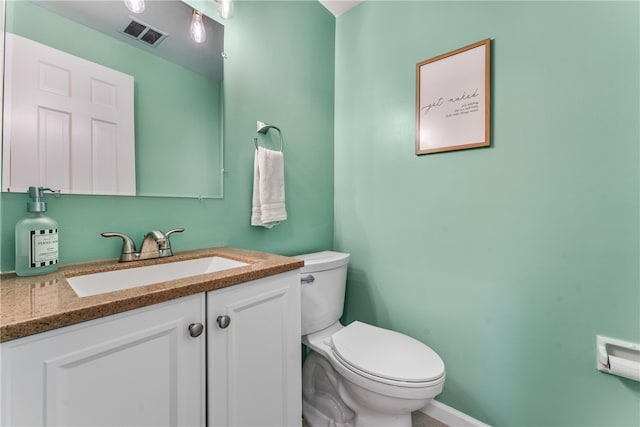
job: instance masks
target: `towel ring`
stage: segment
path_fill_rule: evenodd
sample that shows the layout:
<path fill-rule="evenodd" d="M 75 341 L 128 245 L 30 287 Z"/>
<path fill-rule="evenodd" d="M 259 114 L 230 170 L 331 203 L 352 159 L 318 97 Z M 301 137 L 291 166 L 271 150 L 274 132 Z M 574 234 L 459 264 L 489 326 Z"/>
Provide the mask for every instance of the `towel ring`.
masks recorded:
<path fill-rule="evenodd" d="M 280 151 L 283 152 L 283 136 L 282 132 L 278 127 L 259 121 L 257 123 L 257 133 L 264 134 L 266 135 L 269 129 L 274 129 L 279 132 L 280 142 Z M 258 138 L 254 138 L 254 143 L 257 150 L 258 147 Z"/>

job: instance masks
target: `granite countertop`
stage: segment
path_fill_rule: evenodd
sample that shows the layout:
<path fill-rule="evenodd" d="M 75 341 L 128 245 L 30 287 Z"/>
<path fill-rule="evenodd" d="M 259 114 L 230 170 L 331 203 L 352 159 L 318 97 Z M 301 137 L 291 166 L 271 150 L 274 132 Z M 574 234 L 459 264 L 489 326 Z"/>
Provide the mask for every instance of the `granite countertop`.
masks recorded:
<path fill-rule="evenodd" d="M 304 265 L 303 261 L 287 257 L 254 251 L 224 247 L 179 252 L 171 257 L 123 263 L 119 263 L 117 259 L 96 261 L 61 266 L 57 272 L 39 276 L 19 277 L 12 273 L 0 274 L 0 342 L 7 341 L 122 312 L 194 294 L 218 289 L 232 285 L 300 268 Z M 250 265 L 197 276 L 86 297 L 78 297 L 67 282 L 67 277 L 204 257 L 219 256 L 244 262 Z"/>

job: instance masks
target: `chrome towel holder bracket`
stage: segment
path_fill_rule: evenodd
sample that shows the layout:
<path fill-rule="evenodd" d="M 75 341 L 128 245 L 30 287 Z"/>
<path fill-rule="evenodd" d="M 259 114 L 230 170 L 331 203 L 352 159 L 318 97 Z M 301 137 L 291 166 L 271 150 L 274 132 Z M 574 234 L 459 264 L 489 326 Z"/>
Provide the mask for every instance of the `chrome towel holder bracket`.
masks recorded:
<path fill-rule="evenodd" d="M 280 149 L 279 151 L 283 152 L 283 135 L 281 130 L 277 127 L 273 125 L 268 124 L 261 121 L 257 121 L 257 133 L 266 135 L 269 129 L 273 129 L 277 131 L 278 131 L 280 139 Z M 254 138 L 254 143 L 257 150 L 258 148 L 258 138 Z"/>

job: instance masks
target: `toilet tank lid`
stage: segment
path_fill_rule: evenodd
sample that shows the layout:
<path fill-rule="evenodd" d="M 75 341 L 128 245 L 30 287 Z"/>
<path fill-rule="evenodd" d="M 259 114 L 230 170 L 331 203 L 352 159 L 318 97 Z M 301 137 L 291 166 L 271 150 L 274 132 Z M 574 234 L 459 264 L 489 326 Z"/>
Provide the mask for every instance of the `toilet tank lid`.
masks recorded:
<path fill-rule="evenodd" d="M 347 264 L 351 254 L 331 251 L 323 251 L 317 252 L 292 256 L 295 258 L 304 261 L 305 265 L 302 267 L 301 272 L 306 273 L 322 271 L 340 267 Z"/>

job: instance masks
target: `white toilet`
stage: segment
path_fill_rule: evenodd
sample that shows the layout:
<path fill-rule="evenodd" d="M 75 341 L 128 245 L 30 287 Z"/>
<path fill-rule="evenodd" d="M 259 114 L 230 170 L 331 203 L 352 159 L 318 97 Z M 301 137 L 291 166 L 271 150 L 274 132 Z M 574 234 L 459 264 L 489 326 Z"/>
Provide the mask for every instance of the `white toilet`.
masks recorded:
<path fill-rule="evenodd" d="M 411 427 L 411 412 L 425 406 L 442 391 L 445 379 L 445 368 L 442 359 L 426 345 L 412 338 L 402 334 L 356 321 L 344 327 L 338 322 L 343 311 L 347 266 L 350 254 L 327 251 L 294 256 L 306 263 L 301 270 L 302 341 L 309 350 L 303 368 L 303 415 L 310 427 L 366 427 L 373 426 L 396 427 Z"/>

